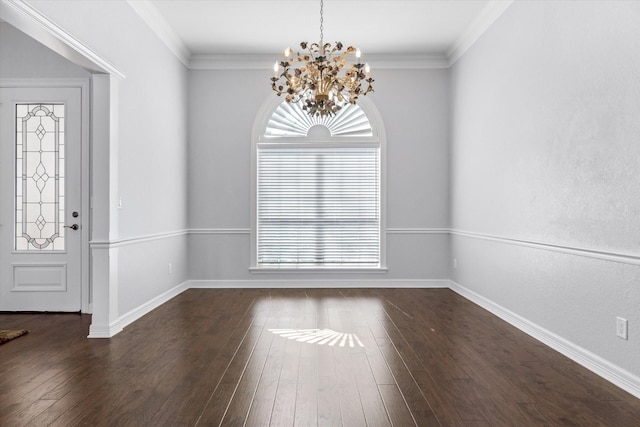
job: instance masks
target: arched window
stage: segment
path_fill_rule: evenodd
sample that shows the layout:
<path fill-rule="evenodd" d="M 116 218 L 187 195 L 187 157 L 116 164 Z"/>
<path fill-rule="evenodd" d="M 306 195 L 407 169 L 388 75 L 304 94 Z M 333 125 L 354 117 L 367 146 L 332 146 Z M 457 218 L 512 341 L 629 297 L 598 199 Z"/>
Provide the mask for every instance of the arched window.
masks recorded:
<path fill-rule="evenodd" d="M 311 117 L 296 104 L 268 102 L 259 115 L 254 126 L 252 150 L 252 267 L 258 269 L 379 269 L 385 267 L 384 228 L 384 169 L 383 165 L 384 147 L 381 120 L 371 104 L 347 105 L 333 117 Z"/>

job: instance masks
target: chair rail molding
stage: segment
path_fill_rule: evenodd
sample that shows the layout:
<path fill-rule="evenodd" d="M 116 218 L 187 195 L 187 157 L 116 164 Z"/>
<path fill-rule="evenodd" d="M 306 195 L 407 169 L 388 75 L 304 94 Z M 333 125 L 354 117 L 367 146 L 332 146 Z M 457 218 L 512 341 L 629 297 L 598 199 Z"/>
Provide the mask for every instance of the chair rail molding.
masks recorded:
<path fill-rule="evenodd" d="M 490 234 L 451 229 L 451 235 L 496 242 L 504 244 L 522 246 L 567 254 L 596 259 L 627 264 L 640 266 L 640 255 L 617 252 L 601 249 L 588 248 L 552 243 L 522 239 Z"/>

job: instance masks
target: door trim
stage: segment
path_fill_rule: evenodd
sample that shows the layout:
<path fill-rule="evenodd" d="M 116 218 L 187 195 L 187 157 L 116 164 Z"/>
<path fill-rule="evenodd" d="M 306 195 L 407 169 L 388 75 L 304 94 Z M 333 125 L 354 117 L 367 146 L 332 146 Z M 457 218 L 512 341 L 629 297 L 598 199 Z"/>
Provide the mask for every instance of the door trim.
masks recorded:
<path fill-rule="evenodd" d="M 91 180 L 90 161 L 91 146 L 90 135 L 90 78 L 77 78 L 67 79 L 63 78 L 41 79 L 24 79 L 0 78 L 0 88 L 79 88 L 81 92 L 81 140 L 80 144 L 81 150 L 81 206 L 82 212 L 86 212 L 83 219 L 83 226 L 80 230 L 81 234 L 81 313 L 91 313 L 91 297 L 89 243 L 92 226 L 92 212 L 90 208 L 90 184 Z"/>

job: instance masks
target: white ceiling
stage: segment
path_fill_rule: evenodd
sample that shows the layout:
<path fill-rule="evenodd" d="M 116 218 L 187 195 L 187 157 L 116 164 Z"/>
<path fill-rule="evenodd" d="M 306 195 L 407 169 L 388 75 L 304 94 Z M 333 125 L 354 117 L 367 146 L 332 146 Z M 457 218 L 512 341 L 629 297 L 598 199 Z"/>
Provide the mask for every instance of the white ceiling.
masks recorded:
<path fill-rule="evenodd" d="M 163 34 L 165 42 L 169 41 L 187 57 L 214 55 L 277 55 L 288 46 L 297 49 L 301 41 L 319 41 L 320 0 L 128 0 L 156 31 Z M 495 9 L 501 13 L 511 1 L 507 0 L 324 0 L 324 38 L 326 42 L 340 41 L 360 48 L 365 55 L 396 55 L 417 54 L 447 57 L 465 37 L 472 37 L 487 20 L 493 22 Z"/>

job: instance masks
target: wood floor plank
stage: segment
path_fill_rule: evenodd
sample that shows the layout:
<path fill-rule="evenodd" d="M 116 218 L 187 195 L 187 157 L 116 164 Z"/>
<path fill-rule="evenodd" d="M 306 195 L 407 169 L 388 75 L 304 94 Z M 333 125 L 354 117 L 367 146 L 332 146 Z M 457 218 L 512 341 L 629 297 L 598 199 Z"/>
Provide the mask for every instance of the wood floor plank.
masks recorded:
<path fill-rule="evenodd" d="M 295 418 L 295 406 L 297 393 L 298 369 L 301 348 L 301 344 L 293 340 L 287 340 L 285 347 L 281 371 L 278 380 L 277 388 L 272 411 L 270 424 L 274 426 L 283 425 L 293 425 Z"/>
<path fill-rule="evenodd" d="M 192 426 L 196 425 L 299 426 L 519 426 L 557 425 L 635 427 L 640 416 L 639 400 L 447 289 L 312 289 L 189 289 L 141 318 L 112 339 L 86 339 L 91 316 L 74 314 L 0 314 L 0 325 L 30 329 L 27 335 L 0 346 L 0 425 L 5 426 Z"/>
<path fill-rule="evenodd" d="M 366 425 L 366 418 L 363 409 L 359 392 L 354 374 L 349 362 L 349 347 L 332 348 L 335 360 L 335 372 L 337 384 L 337 393 L 339 398 L 341 413 L 342 424 L 348 426 L 362 426 Z"/>
<path fill-rule="evenodd" d="M 3 417 L 3 423 L 8 426 L 16 425 L 14 426 L 26 425 L 33 419 L 39 415 L 48 408 L 52 406 L 57 401 L 51 400 L 36 400 L 31 402 L 28 406 L 22 408 L 21 410 L 15 411 L 10 415 Z"/>
<path fill-rule="evenodd" d="M 342 421 L 340 399 L 338 395 L 338 388 L 335 376 L 331 376 L 326 374 L 320 374 L 319 378 L 318 401 L 318 426 L 339 426 L 343 425 Z"/>
<path fill-rule="evenodd" d="M 364 415 L 368 426 L 390 426 L 390 422 L 389 417 L 385 409 L 380 392 L 377 386 L 378 384 L 370 367 L 368 355 L 360 353 L 355 353 L 350 355 L 349 368 L 353 372 L 356 382 Z"/>
<path fill-rule="evenodd" d="M 394 385 L 380 385 L 379 387 L 382 398 L 392 423 L 395 426 L 410 426 L 417 425 L 399 389 Z"/>
<path fill-rule="evenodd" d="M 318 416 L 318 352 L 318 345 L 313 343 L 305 343 L 301 344 L 298 367 L 298 378 L 297 383 L 294 425 L 303 426 L 316 425 Z"/>
<path fill-rule="evenodd" d="M 245 370 L 235 389 L 233 397 L 228 407 L 222 423 L 229 426 L 240 426 L 244 425 L 249 413 L 268 354 L 268 350 L 262 349 L 256 349 L 252 354 L 246 365 Z"/>
<path fill-rule="evenodd" d="M 252 426 L 266 426 L 270 425 L 279 382 L 285 356 L 285 351 L 287 340 L 275 335 L 274 330 L 290 329 L 293 319 L 291 314 L 292 306 L 291 301 L 278 292 L 272 292 L 269 300 L 271 315 L 265 325 L 263 340 L 270 337 L 270 344 L 267 358 L 259 380 L 258 386 L 245 425 Z"/>
<path fill-rule="evenodd" d="M 260 376 L 258 386 L 247 419 L 246 424 L 252 426 L 265 426 L 269 425 L 273 408 L 281 370 L 282 368 L 285 340 L 278 340 L 274 339 L 271 346 L 262 372 Z"/>
<path fill-rule="evenodd" d="M 201 409 L 205 406 L 213 390 L 206 388 L 202 389 L 197 387 L 177 386 L 171 392 L 163 404 L 150 419 L 148 425 L 159 426 L 191 426 L 195 425 L 201 413 Z"/>
<path fill-rule="evenodd" d="M 230 383 L 220 383 L 211 396 L 206 402 L 194 425 L 199 426 L 219 426 L 224 418 L 228 406 L 234 394 L 236 388 L 236 384 Z"/>
<path fill-rule="evenodd" d="M 116 391 L 109 388 L 96 388 L 77 404 L 66 411 L 51 424 L 52 427 L 62 427 L 74 425 L 103 425 L 115 415 L 118 413 L 113 411 L 124 402 L 130 391 L 123 388 Z"/>
<path fill-rule="evenodd" d="M 100 388 L 100 383 L 95 382 L 91 383 L 87 382 L 83 383 L 78 382 L 78 387 L 74 389 L 68 389 L 65 394 L 60 394 L 53 404 L 29 421 L 28 425 L 37 426 L 47 426 L 52 424 L 64 414 L 76 407 L 89 396 L 93 396 L 97 389 Z M 0 418 L 4 423 L 4 415 Z"/>
<path fill-rule="evenodd" d="M 336 372 L 335 361 L 332 348 L 328 346 L 321 346 L 318 350 L 318 426 L 333 426 L 342 425 L 340 400 L 338 394 L 339 383 Z"/>

